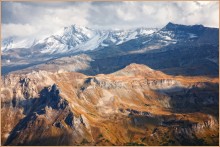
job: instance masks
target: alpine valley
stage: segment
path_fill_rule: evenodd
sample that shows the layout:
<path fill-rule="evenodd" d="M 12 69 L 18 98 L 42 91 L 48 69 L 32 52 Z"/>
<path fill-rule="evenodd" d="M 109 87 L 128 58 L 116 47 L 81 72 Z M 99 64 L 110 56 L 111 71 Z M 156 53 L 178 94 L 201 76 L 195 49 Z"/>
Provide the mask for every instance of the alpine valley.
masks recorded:
<path fill-rule="evenodd" d="M 2 48 L 1 105 L 1 145 L 74 145 L 100 145 L 104 146 L 119 145 L 129 146 L 144 145 L 213 145 L 219 146 L 219 29 L 206 27 L 202 25 L 192 25 L 192 26 L 169 23 L 162 28 L 137 28 L 125 30 L 103 30 L 73 25 L 62 29 L 50 36 L 39 39 L 34 38 L 23 39 L 16 37 L 12 37 L 2 40 Z"/>

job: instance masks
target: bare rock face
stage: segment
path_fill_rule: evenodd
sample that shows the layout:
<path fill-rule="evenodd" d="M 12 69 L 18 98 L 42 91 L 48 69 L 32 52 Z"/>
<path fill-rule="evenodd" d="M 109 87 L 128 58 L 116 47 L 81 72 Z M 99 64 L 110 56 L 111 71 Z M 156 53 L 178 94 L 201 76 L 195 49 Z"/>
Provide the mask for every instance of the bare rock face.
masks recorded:
<path fill-rule="evenodd" d="M 47 136 L 49 132 L 49 134 L 55 130 L 55 134 L 65 134 L 72 131 L 78 135 L 83 135 L 82 132 L 76 132 L 76 128 L 81 129 L 79 128 L 84 127 L 85 124 L 82 120 L 80 124 L 75 124 L 74 118 L 76 119 L 73 112 L 72 112 L 68 102 L 59 95 L 60 91 L 56 84 L 49 87 L 45 87 L 40 93 L 40 97 L 31 99 L 33 105 L 29 105 L 30 108 L 28 112 L 23 112 L 27 115 L 20 120 L 18 124 L 14 127 L 7 139 L 4 145 L 33 145 L 37 144 L 42 145 L 49 145 L 53 142 L 48 142 L 45 140 L 43 143 L 41 140 L 52 136 Z M 63 139 L 57 144 L 59 145 L 64 144 L 68 145 L 74 142 L 70 142 L 64 135 L 57 138 L 51 138 L 50 141 L 54 141 L 57 139 Z M 36 134 L 29 136 L 31 131 L 35 131 Z M 68 135 L 73 137 L 72 133 L 68 134 Z M 83 120 L 81 117 L 77 118 Z"/>
<path fill-rule="evenodd" d="M 155 71 L 143 65 L 133 64 L 124 69 L 109 75 L 86 76 L 79 73 L 69 72 L 57 72 L 53 73 L 44 71 L 34 72 L 26 74 L 10 74 L 2 77 L 1 100 L 2 112 L 2 144 L 7 145 L 217 145 L 218 143 L 218 97 L 218 80 L 213 78 L 193 77 L 175 77 L 167 75 L 159 71 Z"/>

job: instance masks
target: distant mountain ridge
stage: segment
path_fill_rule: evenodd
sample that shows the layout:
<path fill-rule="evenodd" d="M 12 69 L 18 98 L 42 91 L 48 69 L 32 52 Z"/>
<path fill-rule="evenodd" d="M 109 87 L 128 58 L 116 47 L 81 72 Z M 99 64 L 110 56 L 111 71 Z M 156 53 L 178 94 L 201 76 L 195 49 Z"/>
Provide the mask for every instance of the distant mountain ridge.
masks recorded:
<path fill-rule="evenodd" d="M 103 47 L 114 45 L 118 45 L 126 42 L 130 40 L 148 36 L 155 38 L 159 35 L 159 39 L 164 39 L 165 41 L 172 40 L 179 41 L 175 39 L 197 38 L 204 33 L 209 34 L 219 29 L 215 28 L 209 28 L 202 25 L 195 25 L 189 26 L 176 24 L 169 22 L 166 26 L 161 29 L 155 28 L 138 28 L 123 30 L 110 30 L 94 29 L 87 27 L 75 25 L 72 25 L 68 27 L 65 27 L 52 35 L 48 37 L 37 40 L 31 39 L 24 39 L 17 41 L 16 37 L 11 37 L 7 38 L 2 41 L 2 51 L 7 53 L 7 50 L 19 48 L 33 48 L 38 50 L 42 53 L 54 54 L 55 53 L 73 52 L 82 51 L 93 50 L 98 48 Z M 212 34 L 216 36 L 216 33 Z"/>
<path fill-rule="evenodd" d="M 73 53 L 97 49 L 122 44 L 128 41 L 141 38 L 145 38 L 145 41 L 142 41 L 142 44 L 148 44 L 157 40 L 160 40 L 161 44 L 166 44 L 175 43 L 181 40 L 190 39 L 198 39 L 204 32 L 207 36 L 211 34 L 216 36 L 216 28 L 208 28 L 201 25 L 197 25 L 189 26 L 176 24 L 169 22 L 166 26 L 161 29 L 153 28 L 140 28 L 125 30 L 108 30 L 94 29 L 86 27 L 76 25 L 72 25 L 68 27 L 65 27 L 52 35 L 48 37 L 39 40 L 27 39 L 16 41 L 15 37 L 11 37 L 7 38 L 2 41 L 2 51 L 6 52 L 11 49 L 13 50 L 17 48 L 27 48 L 34 51 L 32 52 L 37 52 L 40 54 L 47 54 L 49 55 L 54 54 L 58 54 Z"/>

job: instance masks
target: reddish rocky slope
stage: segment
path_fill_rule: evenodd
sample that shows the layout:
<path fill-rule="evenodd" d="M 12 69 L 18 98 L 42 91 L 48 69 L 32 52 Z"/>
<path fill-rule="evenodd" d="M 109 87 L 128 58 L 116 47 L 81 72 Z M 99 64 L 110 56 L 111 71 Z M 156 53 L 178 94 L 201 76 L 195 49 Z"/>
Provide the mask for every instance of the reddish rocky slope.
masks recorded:
<path fill-rule="evenodd" d="M 158 71 L 153 70 L 144 65 L 132 64 L 123 69 L 114 73 L 106 75 L 86 76 L 82 74 L 73 72 L 62 72 L 52 73 L 44 71 L 34 72 L 26 74 L 9 74 L 2 77 L 1 99 L 2 131 L 2 144 L 7 145 L 218 145 L 218 95 L 219 93 L 218 88 L 219 84 L 217 78 L 197 77 L 170 76 Z"/>

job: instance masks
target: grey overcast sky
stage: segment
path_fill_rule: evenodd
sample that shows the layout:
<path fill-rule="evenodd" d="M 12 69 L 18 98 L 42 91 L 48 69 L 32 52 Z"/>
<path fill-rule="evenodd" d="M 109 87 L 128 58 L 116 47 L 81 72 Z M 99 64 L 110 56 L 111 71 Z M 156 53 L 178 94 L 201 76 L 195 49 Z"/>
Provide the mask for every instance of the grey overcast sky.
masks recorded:
<path fill-rule="evenodd" d="M 63 27 L 72 25 L 73 24 L 97 28 L 112 29 L 124 29 L 138 27 L 163 27 L 169 22 L 188 25 L 201 24 L 210 27 L 219 27 L 219 2 L 202 1 L 162 2 L 148 2 L 128 1 L 126 2 L 2 2 L 2 37 L 5 38 L 12 36 L 23 37 L 44 37 L 59 30 Z"/>

